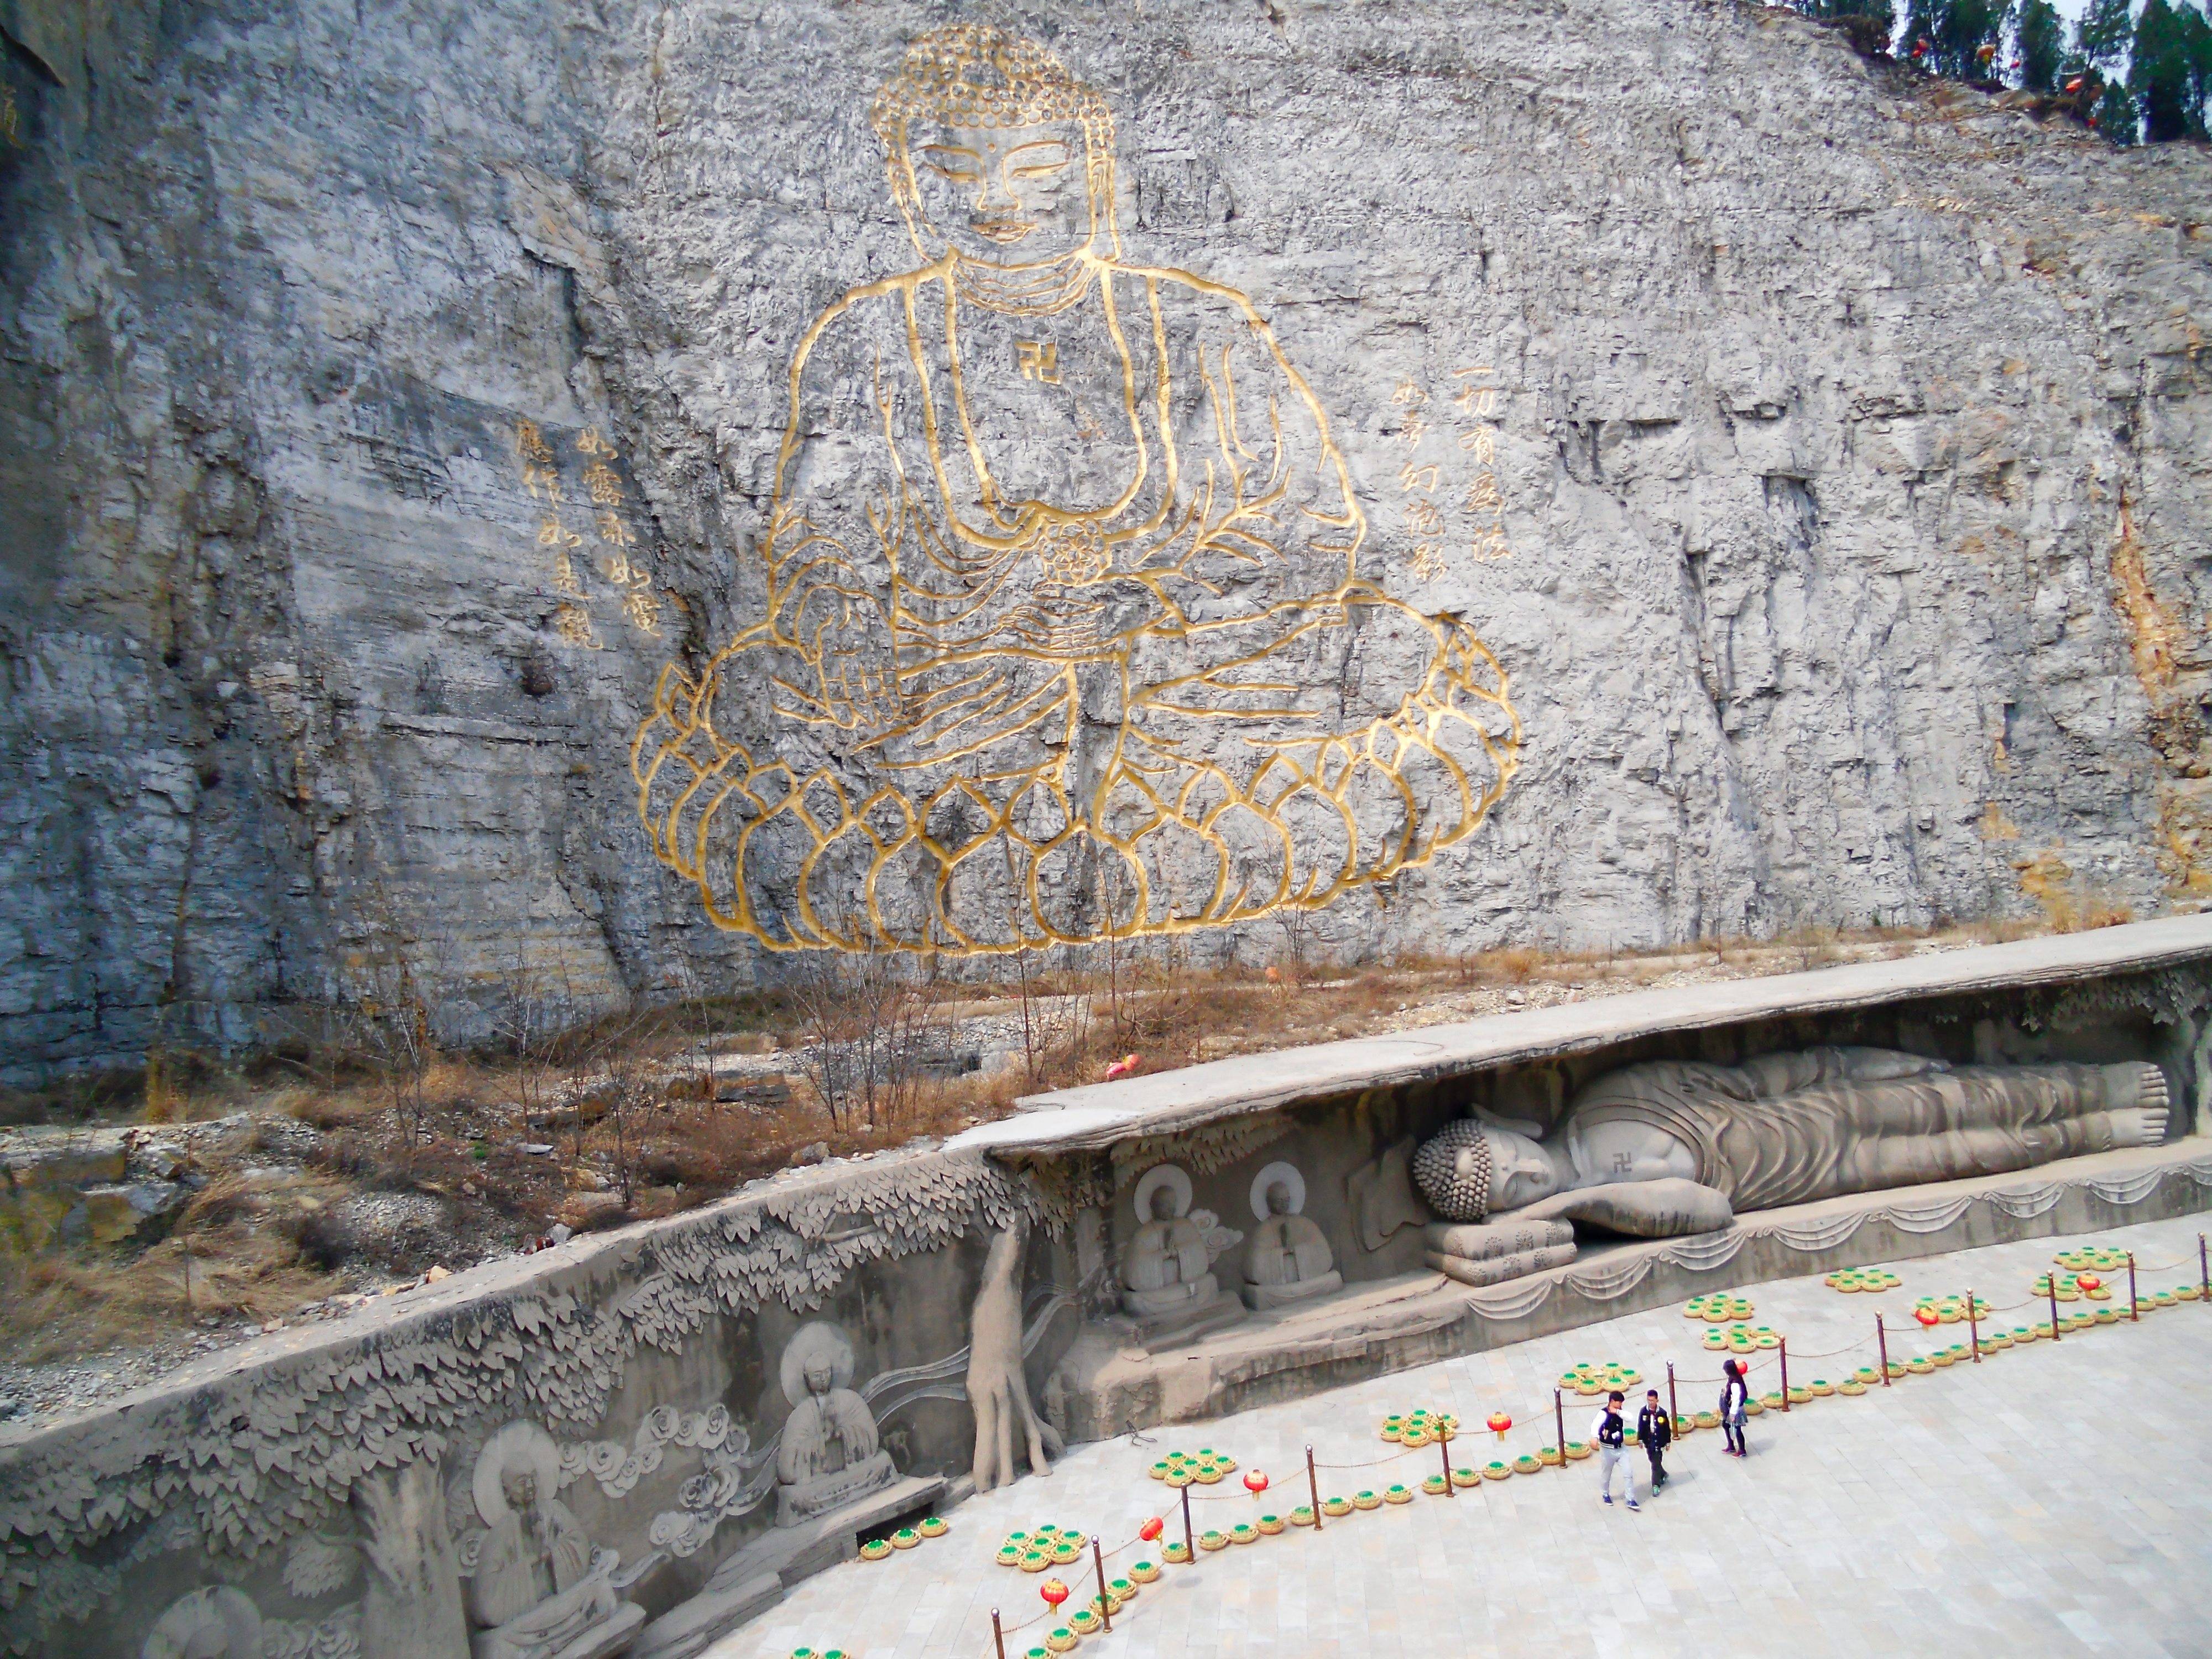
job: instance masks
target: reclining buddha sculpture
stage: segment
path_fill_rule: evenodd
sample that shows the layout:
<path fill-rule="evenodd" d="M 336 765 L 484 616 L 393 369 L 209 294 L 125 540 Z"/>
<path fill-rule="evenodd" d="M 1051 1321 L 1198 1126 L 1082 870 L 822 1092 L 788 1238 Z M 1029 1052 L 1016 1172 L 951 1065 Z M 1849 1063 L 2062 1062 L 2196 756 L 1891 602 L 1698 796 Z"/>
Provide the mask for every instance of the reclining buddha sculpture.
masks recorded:
<path fill-rule="evenodd" d="M 2148 1063 L 1953 1066 L 1940 1060 L 1872 1048 L 1828 1047 L 1759 1056 L 1734 1066 L 1683 1060 L 1643 1061 L 1598 1077 L 1575 1097 L 1553 1132 L 1539 1139 L 1537 1125 L 1467 1118 L 1449 1125 L 1415 1153 L 1414 1180 L 1443 1220 L 1428 1228 L 1429 1264 L 1469 1284 L 1488 1284 L 1571 1258 L 1574 1221 L 1635 1237 L 1661 1237 L 1715 1231 L 1741 1212 L 1933 1182 L 2009 1172 L 2081 1154 L 2159 1143 L 2166 1134 L 2170 1100 L 2162 1072 Z"/>
<path fill-rule="evenodd" d="M 762 552 L 764 610 L 710 655 L 668 665 L 632 750 L 641 811 L 659 860 L 695 883 L 709 916 L 773 949 L 992 951 L 1225 925 L 1373 886 L 1472 834 L 1512 776 L 1520 733 L 1497 659 L 1456 617 L 1422 613 L 1391 593 L 1324 408 L 1249 300 L 1214 280 L 1124 258 L 1115 219 L 1114 118 L 1104 98 L 1041 46 L 989 27 L 957 23 L 918 37 L 870 112 L 917 263 L 843 294 L 803 334 L 789 371 L 789 406 Z"/>

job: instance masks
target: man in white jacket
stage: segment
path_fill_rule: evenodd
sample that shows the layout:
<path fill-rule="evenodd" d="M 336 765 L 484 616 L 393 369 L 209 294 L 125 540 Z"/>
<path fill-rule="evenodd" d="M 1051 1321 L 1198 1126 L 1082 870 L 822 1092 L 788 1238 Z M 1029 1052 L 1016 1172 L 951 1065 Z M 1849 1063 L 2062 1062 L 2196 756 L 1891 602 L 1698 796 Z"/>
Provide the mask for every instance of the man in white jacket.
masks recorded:
<path fill-rule="evenodd" d="M 1595 1419 L 1591 1433 L 1598 1449 L 1602 1503 L 1609 1506 L 1613 1502 L 1611 1488 L 1616 1468 L 1622 1476 L 1627 1507 L 1632 1511 L 1639 1509 L 1633 1482 L 1633 1463 L 1626 1458 L 1626 1430 L 1623 1416 L 1624 1395 L 1616 1389 L 1608 1395 L 1607 1406 Z"/>

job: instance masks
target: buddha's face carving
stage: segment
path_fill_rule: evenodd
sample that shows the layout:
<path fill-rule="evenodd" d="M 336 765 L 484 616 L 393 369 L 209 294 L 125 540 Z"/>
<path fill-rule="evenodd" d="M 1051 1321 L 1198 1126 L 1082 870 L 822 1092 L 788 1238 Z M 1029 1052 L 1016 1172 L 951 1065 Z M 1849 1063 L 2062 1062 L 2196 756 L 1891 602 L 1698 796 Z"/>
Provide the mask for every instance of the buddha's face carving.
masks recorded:
<path fill-rule="evenodd" d="M 1291 1196 L 1287 1182 L 1278 1180 L 1269 1184 L 1266 1190 L 1265 1200 L 1271 1216 L 1281 1217 L 1291 1213 L 1292 1209 Z"/>
<path fill-rule="evenodd" d="M 929 240 L 939 240 L 961 258 L 990 264 L 1020 265 L 1048 263 L 1079 250 L 1091 240 L 1092 228 L 1083 127 L 1077 122 L 1055 122 L 1014 129 L 969 129 L 923 120 L 908 130 L 907 158 L 920 218 Z"/>
<path fill-rule="evenodd" d="M 1559 1169 L 1535 1141 L 1516 1133 L 1486 1125 L 1483 1133 L 1491 1158 L 1489 1210 L 1493 1213 L 1516 1208 L 1547 1197 L 1560 1188 L 1563 1181 Z M 1458 1155 L 1462 1176 L 1472 1174 L 1473 1152 L 1463 1151 Z"/>
<path fill-rule="evenodd" d="M 535 1506 L 538 1497 L 537 1480 L 534 1472 L 522 1468 L 509 1468 L 502 1473 L 501 1479 L 501 1490 L 510 1507 L 516 1511 L 526 1513 Z"/>
<path fill-rule="evenodd" d="M 1164 1183 L 1151 1194 L 1150 1211 L 1152 1218 L 1155 1222 L 1164 1223 L 1171 1222 L 1179 1218 L 1176 1213 L 1176 1194 Z"/>
<path fill-rule="evenodd" d="M 826 1355 L 809 1363 L 804 1373 L 809 1393 L 817 1397 L 827 1396 L 833 1386 L 836 1374 L 834 1365 Z"/>

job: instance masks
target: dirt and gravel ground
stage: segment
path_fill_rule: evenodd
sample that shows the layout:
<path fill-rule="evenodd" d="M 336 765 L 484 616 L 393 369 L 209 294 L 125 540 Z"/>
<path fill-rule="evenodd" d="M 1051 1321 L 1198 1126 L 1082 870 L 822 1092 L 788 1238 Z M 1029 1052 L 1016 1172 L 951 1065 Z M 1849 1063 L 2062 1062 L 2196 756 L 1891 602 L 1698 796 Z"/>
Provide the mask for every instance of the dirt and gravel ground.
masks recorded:
<path fill-rule="evenodd" d="M 288 1324 L 315 1321 L 562 1235 L 690 1208 L 787 1168 L 879 1151 L 1006 1113 L 1018 1096 L 1099 1078 L 1115 1062 L 1151 1072 L 1230 1055 L 1436 1024 L 1643 989 L 1694 985 L 1856 960 L 1965 948 L 1990 937 L 1984 929 L 1925 938 L 1883 937 L 1566 959 L 1512 951 L 1462 961 L 1303 975 L 1276 966 L 1253 975 L 1033 981 L 1028 997 L 955 987 L 931 993 L 926 1055 L 896 1086 L 848 1094 L 836 1114 L 824 1108 L 821 1042 L 810 1042 L 804 1008 L 755 1013 L 744 1030 L 633 1033 L 625 1049 L 550 1050 L 523 1060 L 438 1059 L 398 1090 L 392 1077 L 332 1068 L 322 1082 L 211 1070 L 167 1112 L 204 1121 L 150 1123 L 127 1101 L 82 1119 L 0 1128 L 9 1196 L 29 1191 L 56 1146 L 129 1147 L 125 1197 L 167 1207 L 119 1240 L 88 1237 L 82 1212 L 33 1246 L 0 1209 L 0 1419 L 41 1419 L 94 1406 L 157 1379 L 176 1364 Z"/>

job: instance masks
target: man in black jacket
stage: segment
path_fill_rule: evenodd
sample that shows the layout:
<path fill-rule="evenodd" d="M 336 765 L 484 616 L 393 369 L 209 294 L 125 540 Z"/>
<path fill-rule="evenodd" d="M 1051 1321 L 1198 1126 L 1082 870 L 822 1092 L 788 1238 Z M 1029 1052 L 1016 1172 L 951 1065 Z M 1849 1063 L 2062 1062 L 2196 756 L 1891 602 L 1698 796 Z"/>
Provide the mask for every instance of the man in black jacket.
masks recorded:
<path fill-rule="evenodd" d="M 1664 1449 L 1672 1438 L 1673 1427 L 1670 1415 L 1661 1405 L 1656 1389 L 1647 1389 L 1646 1402 L 1639 1412 L 1636 1437 L 1648 1455 L 1650 1468 L 1650 1490 L 1656 1495 L 1665 1486 L 1668 1477 L 1663 1466 Z"/>

